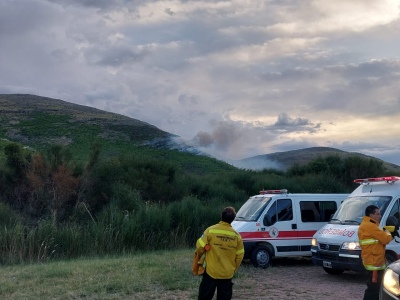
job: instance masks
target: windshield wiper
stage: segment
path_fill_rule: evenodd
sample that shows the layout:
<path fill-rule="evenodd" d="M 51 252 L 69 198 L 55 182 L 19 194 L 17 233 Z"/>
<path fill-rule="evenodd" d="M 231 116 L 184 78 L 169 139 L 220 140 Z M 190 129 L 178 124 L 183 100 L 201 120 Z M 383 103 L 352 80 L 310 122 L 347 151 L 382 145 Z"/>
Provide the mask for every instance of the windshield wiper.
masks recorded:
<path fill-rule="evenodd" d="M 239 216 L 237 216 L 236 219 L 245 219 L 245 217 Z"/>
<path fill-rule="evenodd" d="M 343 222 L 341 220 L 337 219 L 330 219 L 330 222 L 334 221 L 332 222 L 337 222 L 341 224 L 343 224 Z"/>
<path fill-rule="evenodd" d="M 348 219 L 344 220 L 345 223 L 353 223 L 360 224 L 360 222 L 356 220 Z"/>

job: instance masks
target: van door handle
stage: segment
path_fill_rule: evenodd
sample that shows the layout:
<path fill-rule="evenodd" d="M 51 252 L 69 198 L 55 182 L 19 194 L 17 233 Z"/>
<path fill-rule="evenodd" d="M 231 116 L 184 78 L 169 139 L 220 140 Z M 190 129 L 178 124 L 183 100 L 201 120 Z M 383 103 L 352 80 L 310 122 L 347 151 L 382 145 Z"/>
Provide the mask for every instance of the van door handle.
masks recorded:
<path fill-rule="evenodd" d="M 292 224 L 292 229 L 297 229 L 297 224 Z"/>

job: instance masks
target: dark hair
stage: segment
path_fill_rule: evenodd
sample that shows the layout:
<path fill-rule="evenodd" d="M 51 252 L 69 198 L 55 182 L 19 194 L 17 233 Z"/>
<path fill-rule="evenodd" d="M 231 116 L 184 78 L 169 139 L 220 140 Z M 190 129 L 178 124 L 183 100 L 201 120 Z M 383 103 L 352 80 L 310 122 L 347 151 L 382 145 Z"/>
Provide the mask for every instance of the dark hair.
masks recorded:
<path fill-rule="evenodd" d="M 236 216 L 236 212 L 234 208 L 232 207 L 226 207 L 222 212 L 221 216 L 221 220 L 230 224 L 234 220 Z"/>
<path fill-rule="evenodd" d="M 377 209 L 379 209 L 378 207 L 374 205 L 371 205 L 367 207 L 365 211 L 365 216 L 369 216 L 370 214 L 374 214 Z"/>

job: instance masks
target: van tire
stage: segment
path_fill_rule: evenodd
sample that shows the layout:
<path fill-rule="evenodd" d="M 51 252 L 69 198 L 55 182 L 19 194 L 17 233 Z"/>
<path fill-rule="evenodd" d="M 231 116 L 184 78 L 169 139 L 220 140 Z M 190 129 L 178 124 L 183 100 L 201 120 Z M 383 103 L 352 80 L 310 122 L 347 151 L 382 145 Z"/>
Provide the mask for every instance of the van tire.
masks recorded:
<path fill-rule="evenodd" d="M 335 275 L 341 275 L 344 271 L 345 270 L 335 269 L 323 267 L 324 271 L 328 273 L 328 274 Z"/>
<path fill-rule="evenodd" d="M 251 260 L 252 263 L 254 267 L 259 268 L 265 269 L 266 268 L 270 265 L 272 256 L 271 252 L 266 245 L 259 245 L 252 251 Z"/>

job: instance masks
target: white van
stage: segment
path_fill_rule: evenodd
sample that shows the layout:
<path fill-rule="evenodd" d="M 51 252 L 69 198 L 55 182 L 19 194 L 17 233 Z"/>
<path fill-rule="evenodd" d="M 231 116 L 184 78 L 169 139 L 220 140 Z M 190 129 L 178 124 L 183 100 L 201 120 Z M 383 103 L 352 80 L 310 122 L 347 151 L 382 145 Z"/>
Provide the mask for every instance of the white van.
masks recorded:
<path fill-rule="evenodd" d="M 322 266 L 325 271 L 330 274 L 338 275 L 346 271 L 365 272 L 365 268 L 362 264 L 361 255 L 361 249 L 359 245 L 358 234 L 358 228 L 365 213 L 366 206 L 374 205 L 380 208 L 382 218 L 380 223 L 380 227 L 387 225 L 387 218 L 394 215 L 399 222 L 400 206 L 400 177 L 391 176 L 377 178 L 357 179 L 353 181 L 361 185 L 353 191 L 336 212 L 328 224 L 317 231 L 312 240 L 312 262 L 316 265 Z M 388 263 L 392 262 L 398 259 L 400 252 L 400 242 L 397 238 L 386 246 L 386 258 Z"/>
<path fill-rule="evenodd" d="M 238 211 L 235 219 L 232 223 L 233 228 L 240 234 L 243 240 L 245 249 L 245 258 L 249 258 L 255 267 L 266 268 L 270 263 L 272 257 L 305 256 L 311 256 L 311 238 L 317 230 L 327 223 L 348 194 L 291 194 L 286 190 L 262 190 L 259 195 L 250 197 Z"/>

